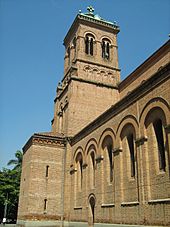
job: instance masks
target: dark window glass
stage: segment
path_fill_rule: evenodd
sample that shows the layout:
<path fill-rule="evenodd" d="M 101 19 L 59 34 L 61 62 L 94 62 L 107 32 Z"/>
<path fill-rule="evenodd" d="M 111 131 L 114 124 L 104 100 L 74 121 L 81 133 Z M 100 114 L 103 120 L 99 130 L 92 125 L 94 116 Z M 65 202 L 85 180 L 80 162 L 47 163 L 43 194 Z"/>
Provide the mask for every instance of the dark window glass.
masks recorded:
<path fill-rule="evenodd" d="M 103 40 L 102 45 L 102 58 L 105 58 L 105 42 Z"/>
<path fill-rule="evenodd" d="M 82 168 L 83 162 L 81 158 L 80 163 L 80 177 L 81 185 L 80 183 L 81 187 L 82 189 L 83 176 L 83 166 Z"/>
<path fill-rule="evenodd" d="M 102 58 L 107 59 L 111 58 L 110 57 L 110 46 L 109 41 L 105 40 L 103 40 L 102 43 Z"/>
<path fill-rule="evenodd" d="M 94 56 L 93 55 L 93 38 L 91 38 L 90 41 L 90 55 Z"/>
<path fill-rule="evenodd" d="M 156 137 L 158 149 L 159 161 L 159 166 L 160 170 L 164 170 L 165 171 L 166 164 L 165 157 L 165 153 L 164 140 L 163 135 L 162 122 L 159 118 L 158 120 L 156 120 L 153 124 Z"/>
<path fill-rule="evenodd" d="M 110 50 L 109 43 L 107 41 L 106 51 L 107 59 L 111 58 L 110 57 Z"/>
<path fill-rule="evenodd" d="M 91 154 L 92 167 L 91 171 L 93 172 L 89 174 L 92 174 L 92 187 L 94 187 L 95 183 L 95 156 L 93 151 Z"/>
<path fill-rule="evenodd" d="M 134 143 L 133 134 L 129 134 L 131 135 L 128 135 L 127 139 L 130 153 L 130 157 L 131 171 L 131 177 L 134 177 L 135 175 L 135 164 L 134 149 Z"/>
<path fill-rule="evenodd" d="M 94 39 L 91 37 L 87 35 L 85 39 L 85 53 L 89 55 L 93 56 L 93 51 Z"/>
<path fill-rule="evenodd" d="M 88 53 L 89 47 L 88 49 L 89 44 L 89 40 L 88 36 L 86 36 L 85 43 L 85 53 L 88 54 L 90 53 Z"/>
<path fill-rule="evenodd" d="M 109 158 L 109 162 L 110 176 L 110 182 L 114 181 L 113 180 L 113 161 L 112 150 L 112 146 L 108 146 L 108 152 Z"/>

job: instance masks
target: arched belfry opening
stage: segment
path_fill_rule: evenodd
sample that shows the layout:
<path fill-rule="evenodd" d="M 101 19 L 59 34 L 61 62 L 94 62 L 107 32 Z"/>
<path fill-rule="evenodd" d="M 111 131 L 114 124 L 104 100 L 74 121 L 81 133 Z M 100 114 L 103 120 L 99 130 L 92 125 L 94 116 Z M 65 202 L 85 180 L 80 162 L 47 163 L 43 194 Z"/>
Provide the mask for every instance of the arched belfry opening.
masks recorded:
<path fill-rule="evenodd" d="M 95 218 L 95 209 L 96 199 L 94 195 L 95 194 L 91 194 L 88 199 L 89 207 L 89 208 L 88 223 L 89 227 L 93 227 L 94 226 Z"/>

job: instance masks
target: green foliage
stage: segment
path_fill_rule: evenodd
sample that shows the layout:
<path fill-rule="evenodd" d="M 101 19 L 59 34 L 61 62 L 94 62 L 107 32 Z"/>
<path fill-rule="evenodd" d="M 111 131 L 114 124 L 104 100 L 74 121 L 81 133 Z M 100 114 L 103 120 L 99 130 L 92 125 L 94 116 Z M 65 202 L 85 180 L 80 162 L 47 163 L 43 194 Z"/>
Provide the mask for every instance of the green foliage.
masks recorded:
<path fill-rule="evenodd" d="M 15 154 L 16 159 L 13 159 L 8 162 L 8 165 L 14 165 L 14 168 L 12 169 L 17 170 L 21 170 L 22 163 L 23 153 L 19 150 L 17 150 Z"/>
<path fill-rule="evenodd" d="M 8 163 L 9 165 L 14 164 L 14 168 L 11 170 L 12 169 L 3 168 L 0 172 L 0 219 L 2 219 L 4 214 L 4 211 L 5 203 L 7 203 L 7 219 L 16 219 L 17 215 L 17 211 L 19 195 L 20 180 L 21 174 L 22 157 L 22 153 L 21 151 L 17 151 L 15 154 L 16 160 L 11 160 Z"/>

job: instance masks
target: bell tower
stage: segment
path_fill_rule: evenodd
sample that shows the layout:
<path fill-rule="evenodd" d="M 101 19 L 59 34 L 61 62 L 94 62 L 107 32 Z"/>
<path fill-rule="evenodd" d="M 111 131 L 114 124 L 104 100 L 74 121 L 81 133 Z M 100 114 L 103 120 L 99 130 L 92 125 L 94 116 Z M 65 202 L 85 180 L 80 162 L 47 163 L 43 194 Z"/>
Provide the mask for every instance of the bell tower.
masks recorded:
<path fill-rule="evenodd" d="M 67 136 L 72 136 L 79 132 L 84 127 L 92 121 L 103 112 L 116 102 L 118 101 L 119 97 L 117 86 L 120 80 L 120 70 L 118 65 L 117 42 L 117 35 L 119 31 L 119 27 L 116 22 L 112 23 L 102 18 L 98 15 L 94 13 L 93 7 L 89 6 L 86 13 L 79 12 L 69 30 L 64 40 L 65 51 L 64 62 L 64 75 L 62 81 L 57 88 L 57 94 L 55 100 L 55 109 L 54 118 L 52 121 L 52 131 L 63 133 Z"/>

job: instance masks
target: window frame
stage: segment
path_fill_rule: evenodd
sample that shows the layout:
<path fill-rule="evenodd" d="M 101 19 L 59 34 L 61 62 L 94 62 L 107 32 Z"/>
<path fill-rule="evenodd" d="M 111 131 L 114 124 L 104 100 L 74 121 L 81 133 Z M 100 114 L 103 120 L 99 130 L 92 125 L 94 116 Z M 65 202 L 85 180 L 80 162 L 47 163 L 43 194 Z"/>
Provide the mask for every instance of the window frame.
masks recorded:
<path fill-rule="evenodd" d="M 102 53 L 102 58 L 106 60 L 110 60 L 110 53 L 111 41 L 109 39 L 105 38 L 103 38 L 102 41 L 101 45 Z"/>
<path fill-rule="evenodd" d="M 94 56 L 94 47 L 95 37 L 91 34 L 89 33 L 85 35 L 85 53 L 90 56 Z"/>

